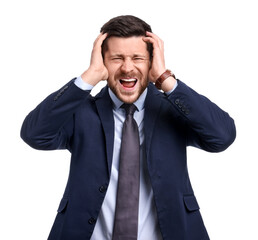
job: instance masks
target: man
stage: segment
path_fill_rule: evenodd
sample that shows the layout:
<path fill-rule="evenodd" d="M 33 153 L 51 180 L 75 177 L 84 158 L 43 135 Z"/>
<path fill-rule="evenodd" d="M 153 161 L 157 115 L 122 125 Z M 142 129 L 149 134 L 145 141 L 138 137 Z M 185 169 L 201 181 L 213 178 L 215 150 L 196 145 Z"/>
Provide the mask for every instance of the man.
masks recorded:
<path fill-rule="evenodd" d="M 162 239 L 175 240 L 205 240 L 209 238 L 200 214 L 198 205 L 188 177 L 186 158 L 186 146 L 194 146 L 210 152 L 224 151 L 235 139 L 235 129 L 234 122 L 229 115 L 207 99 L 197 93 L 175 77 L 165 66 L 163 42 L 157 35 L 153 34 L 149 25 L 138 18 L 131 16 L 120 16 L 112 19 L 104 25 L 94 44 L 89 68 L 79 77 L 71 81 L 58 91 L 50 95 L 27 116 L 22 127 L 21 136 L 31 147 L 44 150 L 67 149 L 71 152 L 71 165 L 68 183 L 58 209 L 58 213 L 48 240 L 123 239 L 158 240 Z M 136 127 L 128 133 L 137 131 L 139 143 L 129 142 L 129 137 L 125 138 L 124 122 L 128 121 L 129 115 L 133 116 L 128 125 L 137 123 Z M 139 180 L 135 181 L 138 175 L 131 171 L 124 179 L 124 158 L 124 152 L 129 149 L 129 155 L 134 153 L 136 157 L 129 157 L 129 163 L 136 162 L 132 169 L 139 172 Z M 95 97 L 90 96 L 90 91 L 100 80 L 107 80 L 107 86 Z M 126 106 L 133 106 L 138 109 L 133 113 L 125 113 Z M 125 223 L 118 215 L 127 213 Z M 122 197 L 120 191 L 125 190 L 126 197 Z M 120 204 L 128 206 L 121 211 Z M 131 217 L 131 213 L 135 213 L 136 208 L 137 217 Z M 138 158 L 138 144 L 139 146 L 139 160 L 133 161 Z M 126 165 L 125 171 L 132 168 Z M 126 203 L 120 203 L 128 200 L 132 204 Z M 125 186 L 129 181 L 131 185 Z"/>

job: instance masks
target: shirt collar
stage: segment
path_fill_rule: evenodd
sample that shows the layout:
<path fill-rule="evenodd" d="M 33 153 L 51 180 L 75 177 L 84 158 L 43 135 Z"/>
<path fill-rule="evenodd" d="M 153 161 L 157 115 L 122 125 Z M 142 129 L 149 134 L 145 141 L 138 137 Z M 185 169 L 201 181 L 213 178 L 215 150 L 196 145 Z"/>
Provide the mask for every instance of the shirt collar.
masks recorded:
<path fill-rule="evenodd" d="M 120 108 L 124 103 L 125 102 L 123 102 L 119 99 L 117 97 L 110 88 L 108 88 L 109 94 L 112 100 L 114 109 L 116 110 Z M 140 96 L 134 103 L 134 104 L 137 108 L 139 112 L 140 111 L 144 108 L 144 103 L 146 98 L 147 92 L 147 87 L 142 94 Z"/>

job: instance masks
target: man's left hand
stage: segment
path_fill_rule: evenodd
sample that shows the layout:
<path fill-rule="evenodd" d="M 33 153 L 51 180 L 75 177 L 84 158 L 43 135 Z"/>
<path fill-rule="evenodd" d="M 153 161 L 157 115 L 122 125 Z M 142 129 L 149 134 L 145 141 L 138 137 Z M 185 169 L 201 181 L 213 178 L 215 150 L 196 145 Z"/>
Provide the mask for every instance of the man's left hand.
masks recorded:
<path fill-rule="evenodd" d="M 150 43 L 153 45 L 153 56 L 151 66 L 149 73 L 149 79 L 150 81 L 155 83 L 158 78 L 166 71 L 165 63 L 164 50 L 164 44 L 163 40 L 153 33 L 149 32 L 146 32 L 147 37 L 143 37 L 143 41 Z M 166 92 L 172 90 L 176 81 L 173 77 L 170 77 L 162 83 L 162 90 Z"/>

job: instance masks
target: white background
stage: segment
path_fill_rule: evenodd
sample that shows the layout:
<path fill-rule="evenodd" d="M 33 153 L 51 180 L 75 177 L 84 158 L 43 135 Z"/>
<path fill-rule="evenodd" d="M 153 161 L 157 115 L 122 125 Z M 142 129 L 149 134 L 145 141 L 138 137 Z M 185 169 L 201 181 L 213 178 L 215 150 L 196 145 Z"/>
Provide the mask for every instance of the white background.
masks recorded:
<path fill-rule="evenodd" d="M 112 17 L 124 14 L 136 15 L 150 24 L 154 32 L 165 41 L 166 67 L 173 70 L 177 77 L 200 93 L 205 95 L 229 113 L 235 120 L 237 128 L 237 140 L 227 151 L 217 154 L 212 154 L 189 148 L 188 153 L 189 170 L 191 179 L 207 229 L 212 240 L 248 240 L 258 239 L 257 225 L 258 206 L 257 141 L 257 105 L 258 35 L 257 37 L 258 9 L 255 0 L 222 0 L 168 1 L 132 0 L 128 1 L 46 0 L 7 0 L 0 3 L 1 42 L 0 47 L 0 68 L 1 80 L 0 109 L 1 113 L 0 136 L 1 155 L 0 166 L 0 240 L 42 240 L 47 239 L 66 183 L 69 167 L 69 153 L 65 151 L 56 151 L 46 152 L 33 150 L 20 139 L 19 132 L 23 120 L 28 113 L 49 94 L 58 89 L 71 79 L 79 75 L 88 67 L 92 45 L 102 25 Z"/>

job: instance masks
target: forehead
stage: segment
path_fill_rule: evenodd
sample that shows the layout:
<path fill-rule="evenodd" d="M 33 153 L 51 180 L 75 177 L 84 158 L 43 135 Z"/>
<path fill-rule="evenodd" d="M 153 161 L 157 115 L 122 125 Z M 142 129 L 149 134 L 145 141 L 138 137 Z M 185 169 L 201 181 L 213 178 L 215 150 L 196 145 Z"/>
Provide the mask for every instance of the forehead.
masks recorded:
<path fill-rule="evenodd" d="M 111 37 L 107 39 L 107 54 L 144 54 L 144 55 L 148 54 L 147 48 L 147 44 L 142 40 L 143 36 L 133 36 L 131 37 L 126 38 L 118 37 Z"/>

